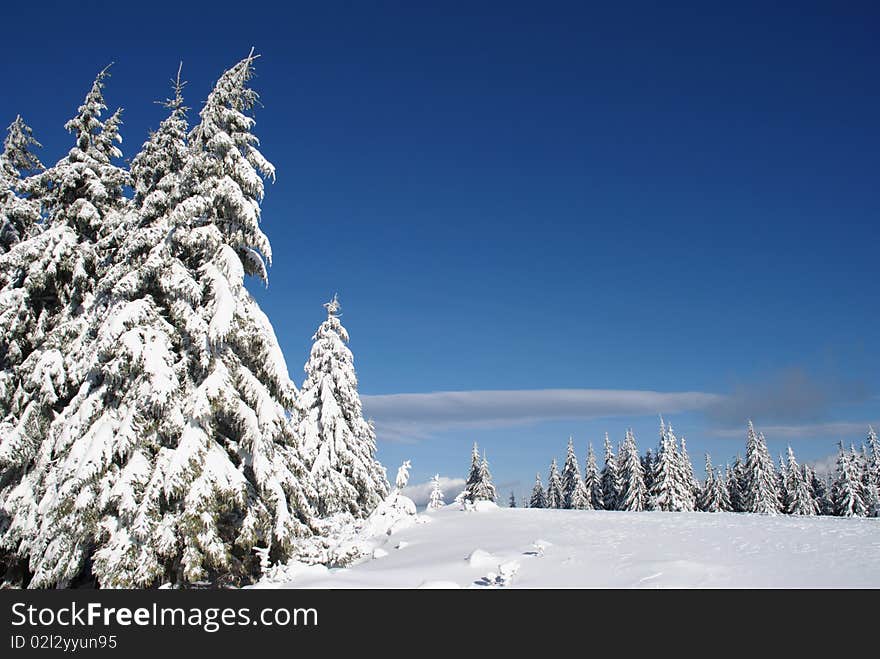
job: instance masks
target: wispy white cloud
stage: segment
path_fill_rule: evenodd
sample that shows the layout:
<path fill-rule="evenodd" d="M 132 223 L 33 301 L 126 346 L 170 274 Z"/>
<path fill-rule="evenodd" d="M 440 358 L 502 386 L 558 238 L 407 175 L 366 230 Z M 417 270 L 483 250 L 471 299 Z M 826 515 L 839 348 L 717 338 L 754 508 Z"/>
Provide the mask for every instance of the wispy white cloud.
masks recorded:
<path fill-rule="evenodd" d="M 700 392 L 662 392 L 638 390 L 567 389 L 548 389 L 544 390 L 494 390 L 396 394 L 362 396 L 365 412 L 374 418 L 380 439 L 391 441 L 416 441 L 445 430 L 464 428 L 503 427 L 528 424 L 551 420 L 628 417 L 702 410 L 719 403 L 723 397 L 716 394 Z"/>
<path fill-rule="evenodd" d="M 407 486 L 402 490 L 402 494 L 411 499 L 419 507 L 423 507 L 428 503 L 433 486 L 431 480 L 425 482 Z M 464 487 L 466 482 L 465 479 L 440 476 L 440 483 L 446 503 L 451 503 Z"/>

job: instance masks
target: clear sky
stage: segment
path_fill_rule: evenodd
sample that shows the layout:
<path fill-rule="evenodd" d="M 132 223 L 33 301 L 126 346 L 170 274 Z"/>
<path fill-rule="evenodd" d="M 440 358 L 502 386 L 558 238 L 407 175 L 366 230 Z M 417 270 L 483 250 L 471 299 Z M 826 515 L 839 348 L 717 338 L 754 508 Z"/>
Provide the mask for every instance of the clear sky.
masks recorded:
<path fill-rule="evenodd" d="M 465 476 L 470 442 L 486 447 L 498 484 L 523 494 L 573 434 L 580 456 L 608 430 L 617 443 L 631 425 L 642 449 L 656 444 L 657 413 L 664 413 L 687 440 L 699 473 L 706 449 L 721 463 L 743 448 L 747 417 L 763 430 L 775 455 L 790 441 L 804 460 L 825 457 L 839 440 L 861 442 L 868 422 L 880 422 L 880 306 L 878 302 L 880 191 L 880 11 L 875 3 L 675 3 L 479 3 L 475 2 L 227 3 L 19 2 L 5 8 L 0 119 L 7 124 L 20 112 L 44 144 L 43 162 L 55 162 L 72 145 L 62 125 L 74 113 L 97 71 L 114 61 L 105 95 L 111 107 L 124 106 L 123 149 L 129 159 L 164 115 L 159 100 L 182 59 L 192 120 L 216 77 L 255 46 L 260 55 L 255 83 L 264 105 L 255 115 L 264 153 L 278 168 L 264 204 L 264 227 L 276 253 L 268 289 L 250 284 L 271 319 L 297 383 L 324 302 L 338 290 L 367 410 L 377 420 L 381 457 L 392 478 L 401 459 L 412 459 L 414 483 L 438 472 L 452 478 Z M 470 393 L 401 398 L 388 395 L 454 391 Z"/>

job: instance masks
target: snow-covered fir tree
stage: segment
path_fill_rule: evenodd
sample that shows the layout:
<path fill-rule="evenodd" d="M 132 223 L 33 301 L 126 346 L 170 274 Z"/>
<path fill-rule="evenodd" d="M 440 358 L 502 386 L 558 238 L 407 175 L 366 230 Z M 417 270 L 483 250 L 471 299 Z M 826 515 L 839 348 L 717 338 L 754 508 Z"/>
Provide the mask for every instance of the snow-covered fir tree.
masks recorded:
<path fill-rule="evenodd" d="M 528 503 L 528 508 L 546 508 L 546 498 L 544 489 L 541 480 L 540 473 L 537 472 L 534 486 L 533 487 L 530 499 Z"/>
<path fill-rule="evenodd" d="M 56 417 L 34 454 L 34 467 L 4 502 L 14 518 L 3 544 L 29 560 L 32 586 L 66 585 L 91 573 L 101 586 L 144 586 L 166 582 L 249 580 L 261 573 L 254 547 L 270 547 L 273 561 L 290 557 L 298 537 L 313 532 L 310 482 L 286 410 L 293 407 L 295 390 L 270 323 L 242 284 L 245 273 L 264 277 L 270 244 L 259 228 L 263 178 L 275 172 L 257 149 L 250 112 L 257 96 L 248 86 L 254 57 L 247 58 L 221 76 L 200 113 L 200 121 L 184 145 L 185 117 L 178 93 L 169 106 L 171 112 L 132 164 L 135 203 L 110 219 L 125 176 L 112 171 L 118 114 L 100 126 L 102 73 L 70 128 L 77 133 L 77 145 L 67 159 L 37 178 L 49 182 L 47 229 L 29 242 L 40 241 L 61 221 L 81 237 L 72 247 L 78 263 L 66 270 L 78 274 L 52 289 L 56 305 L 76 308 L 86 332 L 52 332 L 44 343 L 65 357 L 63 378 L 73 383 L 74 396 L 64 404 L 56 393 Z M 38 525 L 27 523 L 33 499 L 48 501 Z M 76 198 L 83 188 L 93 199 Z M 66 167 L 68 176 L 59 178 L 56 170 Z"/>
<path fill-rule="evenodd" d="M 835 515 L 846 517 L 862 517 L 867 515 L 868 511 L 864 495 L 864 486 L 860 477 L 858 465 L 856 461 L 854 449 L 847 451 L 841 442 L 838 447 L 838 454 L 835 477 L 832 486 L 831 496 Z"/>
<path fill-rule="evenodd" d="M 581 494 L 577 493 L 583 489 L 583 482 L 581 478 L 580 470 L 573 443 L 573 439 L 570 436 L 567 447 L 567 451 L 562 473 L 562 507 L 566 509 L 571 509 L 575 507 L 575 499 L 581 499 Z M 583 501 L 576 501 L 582 506 L 584 505 Z"/>
<path fill-rule="evenodd" d="M 584 481 L 585 489 L 589 493 L 591 506 L 592 509 L 600 510 L 604 508 L 602 493 L 601 477 L 598 468 L 592 443 L 589 443 L 587 460 L 585 464 Z"/>
<path fill-rule="evenodd" d="M 119 223 L 127 203 L 123 196 L 123 187 L 128 181 L 127 172 L 112 162 L 122 156 L 117 146 L 120 110 L 103 122 L 99 119 L 106 108 L 102 91 L 107 74 L 106 70 L 99 74 L 77 113 L 64 127 L 75 136 L 75 143 L 67 155 L 50 168 L 21 181 L 17 189 L 43 211 L 42 230 L 21 241 L 0 258 L 0 370 L 0 394 L 0 418 L 14 427 L 0 432 L 0 437 L 9 440 L 1 453 L 39 441 L 39 435 L 70 393 L 73 383 L 62 355 L 66 346 L 84 332 L 84 310 L 92 299 L 93 287 L 106 256 L 106 241 Z"/>
<path fill-rule="evenodd" d="M 645 484 L 645 488 L 646 492 L 650 492 L 652 483 L 654 464 L 654 455 L 652 449 L 649 447 L 646 451 L 645 455 L 641 458 Z"/>
<path fill-rule="evenodd" d="M 562 481 L 561 477 L 559 473 L 556 459 L 554 458 L 551 464 L 548 476 L 548 483 L 546 491 L 546 508 L 561 508 L 563 505 L 564 497 Z"/>
<path fill-rule="evenodd" d="M 351 351 L 348 347 L 349 335 L 339 320 L 339 301 L 335 296 L 325 305 L 327 316 L 315 333 L 309 359 L 304 368 L 306 376 L 297 399 L 298 431 L 307 465 L 317 492 L 316 507 L 321 516 L 343 512 L 359 517 L 367 516 L 387 494 L 388 488 L 384 470 L 375 457 L 376 441 L 373 426 L 363 416 Z"/>
<path fill-rule="evenodd" d="M 705 466 L 706 474 L 706 478 L 701 489 L 697 504 L 697 509 L 706 512 L 725 512 L 730 510 L 730 502 L 725 479 L 720 470 L 716 472 L 713 467 L 710 456 L 707 452 Z"/>
<path fill-rule="evenodd" d="M 431 484 L 432 488 L 430 493 L 429 500 L 427 507 L 428 510 L 436 510 L 444 507 L 445 505 L 444 493 L 443 493 L 439 474 L 435 474 L 431 480 Z"/>
<path fill-rule="evenodd" d="M 880 442 L 874 429 L 869 426 L 866 442 L 866 457 L 865 461 L 866 467 L 865 486 L 867 490 L 866 497 L 866 504 L 868 508 L 868 515 L 874 517 L 880 517 Z"/>
<path fill-rule="evenodd" d="M 601 473 L 602 496 L 604 509 L 609 510 L 617 510 L 621 486 L 621 480 L 616 458 L 613 449 L 608 433 L 606 431 L 604 443 L 604 453 L 605 463 Z"/>
<path fill-rule="evenodd" d="M 618 509 L 629 511 L 643 511 L 646 506 L 647 492 L 645 486 L 643 469 L 633 431 L 629 429 L 620 450 L 620 475 L 621 487 L 618 499 Z"/>
<path fill-rule="evenodd" d="M 4 477 L 0 492 L 0 517 L 9 517 L 9 524 L 0 524 L 0 553 L 17 557 L 35 575 L 34 585 L 64 584 L 80 574 L 90 543 L 68 542 L 65 527 L 54 528 L 50 505 L 71 507 L 78 496 L 65 498 L 66 493 L 56 494 L 59 461 L 67 456 L 69 443 L 55 441 L 49 426 L 64 427 L 59 421 L 60 413 L 83 381 L 84 369 L 73 347 L 94 332 L 87 312 L 93 301 L 95 284 L 105 268 L 109 249 L 108 240 L 118 226 L 127 205 L 122 188 L 128 181 L 127 172 L 112 162 L 122 156 L 118 148 L 120 111 L 103 122 L 99 119 L 106 108 L 102 92 L 106 70 L 98 76 L 77 113 L 64 127 L 75 136 L 75 143 L 66 156 L 51 167 L 21 182 L 20 192 L 40 203 L 45 217 L 40 228 L 0 257 L 0 369 L 0 389 L 7 393 L 0 397 L 0 457 Z M 65 516 L 77 525 L 92 529 L 95 522 L 80 513 Z"/>
<path fill-rule="evenodd" d="M 490 501 L 495 502 L 497 499 L 497 494 L 494 486 L 492 480 L 485 454 L 481 458 L 477 444 L 475 441 L 472 452 L 472 461 L 465 488 L 465 499 L 472 503 L 479 501 Z"/>
<path fill-rule="evenodd" d="M 815 515 L 819 512 L 804 471 L 798 463 L 790 445 L 787 449 L 787 459 L 784 470 L 785 506 L 784 513 L 796 515 Z"/>
<path fill-rule="evenodd" d="M 810 491 L 819 515 L 834 515 L 834 506 L 830 496 L 830 488 L 826 478 L 821 478 L 812 467 L 804 464 L 805 480 L 809 485 Z"/>
<path fill-rule="evenodd" d="M 745 474 L 745 468 L 740 455 L 737 455 L 734 462 L 733 466 L 728 469 L 726 476 L 727 486 L 730 499 L 731 511 L 736 512 L 746 512 L 745 496 L 744 492 Z"/>
<path fill-rule="evenodd" d="M 743 490 L 744 506 L 747 512 L 767 514 L 776 514 L 780 512 L 780 494 L 778 490 L 777 477 L 773 461 L 770 455 L 763 435 L 756 432 L 751 421 L 749 421 L 748 428 L 744 477 L 745 481 Z"/>
<path fill-rule="evenodd" d="M 680 446 L 679 461 L 681 473 L 681 481 L 684 486 L 684 490 L 687 500 L 686 510 L 692 511 L 696 509 L 696 500 L 700 492 L 700 488 L 694 473 L 693 466 L 687 451 L 686 440 L 683 435 L 680 439 Z"/>
<path fill-rule="evenodd" d="M 515 495 L 513 491 L 511 491 L 508 502 L 508 507 L 511 508 L 516 508 L 517 506 L 516 499 Z"/>
<path fill-rule="evenodd" d="M 592 504 L 590 495 L 582 479 L 579 478 L 574 492 L 571 499 L 571 509 L 578 510 L 592 510 Z"/>
<path fill-rule="evenodd" d="M 17 243 L 30 237 L 37 228 L 41 218 L 39 204 L 37 200 L 24 196 L 21 192 L 23 177 L 44 168 L 39 159 L 31 150 L 41 146 L 33 136 L 32 131 L 19 115 L 8 128 L 0 159 L 0 255 Z"/>
<path fill-rule="evenodd" d="M 681 459 L 676 446 L 677 442 L 671 427 L 667 427 L 661 418 L 659 449 L 654 460 L 654 470 L 651 489 L 648 494 L 648 506 L 650 510 L 669 511 L 682 511 L 688 509 L 689 501 L 689 494 L 686 490 L 686 486 L 682 481 Z"/>

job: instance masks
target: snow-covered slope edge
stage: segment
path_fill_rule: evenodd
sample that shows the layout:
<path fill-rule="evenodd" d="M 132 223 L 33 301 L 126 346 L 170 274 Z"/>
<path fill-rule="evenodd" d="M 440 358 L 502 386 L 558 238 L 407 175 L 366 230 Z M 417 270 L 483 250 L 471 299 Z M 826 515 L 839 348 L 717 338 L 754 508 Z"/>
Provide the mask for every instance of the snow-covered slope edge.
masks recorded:
<path fill-rule="evenodd" d="M 880 587 L 880 520 L 735 514 L 550 510 L 485 508 L 479 511 L 463 511 L 454 505 L 427 513 L 432 523 L 414 525 L 388 535 L 376 536 L 374 558 L 345 569 L 310 568 L 295 575 L 292 582 L 265 584 L 261 587 L 320 588 L 514 587 L 526 588 L 559 587 L 662 588 Z"/>

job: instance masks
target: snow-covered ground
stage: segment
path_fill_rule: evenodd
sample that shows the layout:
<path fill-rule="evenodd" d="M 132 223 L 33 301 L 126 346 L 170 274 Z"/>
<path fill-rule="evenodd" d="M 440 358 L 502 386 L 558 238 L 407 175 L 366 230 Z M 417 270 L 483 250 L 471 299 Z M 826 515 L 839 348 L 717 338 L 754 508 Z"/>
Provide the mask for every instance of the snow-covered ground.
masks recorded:
<path fill-rule="evenodd" d="M 257 587 L 351 588 L 484 587 L 554 588 L 567 587 L 653 588 L 880 587 L 880 519 L 856 519 L 732 514 L 550 510 L 494 508 L 466 512 L 454 505 L 422 515 L 431 521 L 371 539 L 375 557 L 348 568 L 328 570 L 320 566 L 302 567 L 289 583 L 263 584 Z"/>

